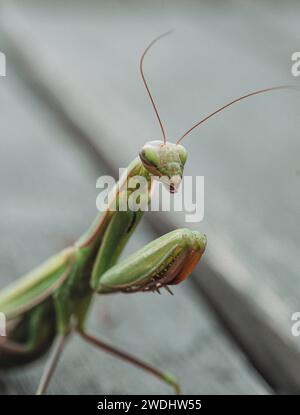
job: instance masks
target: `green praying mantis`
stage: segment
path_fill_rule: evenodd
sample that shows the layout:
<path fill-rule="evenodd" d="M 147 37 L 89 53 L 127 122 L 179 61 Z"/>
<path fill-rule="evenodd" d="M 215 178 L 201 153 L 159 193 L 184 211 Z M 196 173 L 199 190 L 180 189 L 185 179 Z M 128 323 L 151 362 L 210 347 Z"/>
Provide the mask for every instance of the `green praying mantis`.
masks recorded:
<path fill-rule="evenodd" d="M 163 34 L 152 41 L 145 50 L 140 59 L 140 73 L 162 132 L 162 140 L 148 142 L 142 148 L 138 157 L 131 162 L 126 172 L 110 195 L 110 202 L 116 204 L 117 210 L 110 209 L 110 205 L 98 215 L 90 227 L 74 244 L 55 255 L 38 267 L 0 292 L 0 312 L 5 314 L 8 324 L 7 337 L 0 337 L 0 368 L 6 369 L 27 364 L 39 358 L 51 350 L 37 389 L 37 395 L 45 393 L 53 374 L 66 341 L 71 333 L 76 332 L 89 343 L 150 373 L 174 388 L 176 393 L 180 392 L 180 385 L 173 376 L 153 367 L 136 357 L 109 345 L 88 332 L 86 328 L 86 321 L 93 297 L 97 294 L 148 292 L 158 291 L 163 287 L 171 293 L 170 286 L 181 282 L 189 276 L 201 258 L 206 248 L 206 236 L 198 232 L 186 228 L 175 230 L 151 242 L 121 262 L 117 261 L 125 245 L 135 230 L 143 215 L 143 211 L 123 210 L 117 209 L 123 199 L 135 189 L 128 189 L 127 184 L 132 177 L 141 176 L 148 180 L 143 195 L 150 201 L 153 188 L 153 176 L 160 178 L 172 194 L 179 188 L 188 153 L 180 143 L 184 137 L 206 120 L 231 105 L 248 97 L 276 89 L 289 88 L 285 86 L 262 89 L 240 97 L 228 103 L 204 118 L 189 129 L 174 143 L 168 142 L 163 125 L 144 75 L 143 64 L 145 56 L 151 47 L 166 34 Z"/>

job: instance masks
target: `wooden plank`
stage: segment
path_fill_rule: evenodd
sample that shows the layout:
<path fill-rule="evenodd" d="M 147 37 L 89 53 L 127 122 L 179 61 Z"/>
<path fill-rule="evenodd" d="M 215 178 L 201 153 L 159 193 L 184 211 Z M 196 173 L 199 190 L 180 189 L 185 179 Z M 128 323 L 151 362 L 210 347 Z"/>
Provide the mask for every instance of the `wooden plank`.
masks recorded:
<path fill-rule="evenodd" d="M 0 224 L 1 287 L 33 267 L 53 253 L 74 241 L 88 225 L 95 214 L 96 180 L 100 174 L 107 174 L 107 167 L 88 152 L 86 145 L 73 138 L 77 129 L 59 118 L 39 97 L 32 94 L 16 76 L 12 62 L 10 50 L 2 45 L 10 61 L 8 75 L 1 83 L 0 105 L 2 109 L 1 117 L 0 184 L 2 190 Z M 176 374 L 181 380 L 185 393 L 223 393 L 260 394 L 269 392 L 268 388 L 252 368 L 251 369 L 238 349 L 226 336 L 221 325 L 212 317 L 202 300 L 188 289 L 188 285 L 176 288 L 176 296 L 143 295 L 107 297 L 95 303 L 90 322 L 93 331 L 112 343 L 119 345 Z M 52 394 L 121 393 L 169 393 L 169 389 L 154 379 L 89 347 L 78 338 L 74 338 L 66 349 L 49 390 Z M 40 361 L 29 368 L 1 374 L 0 393 L 34 393 L 44 362 Z M 140 228 L 129 249 L 134 250 L 153 238 L 153 233 L 145 226 Z"/>
<path fill-rule="evenodd" d="M 11 44 L 15 44 L 20 67 L 27 70 L 25 75 L 32 85 L 38 86 L 45 98 L 52 97 L 67 119 L 84 131 L 83 137 L 99 149 L 98 153 L 114 168 L 124 165 L 136 154 L 136 149 L 147 139 L 159 136 L 141 89 L 137 89 L 137 50 L 141 51 L 149 39 L 176 23 L 182 28 L 180 35 L 157 48 L 147 60 L 147 68 L 164 120 L 173 125 L 171 136 L 177 136 L 186 128 L 197 119 L 199 113 L 207 113 L 241 93 L 271 84 L 290 82 L 290 45 L 295 44 L 299 30 L 294 18 L 281 20 L 281 6 L 272 6 L 273 20 L 268 19 L 268 8 L 256 6 L 211 7 L 209 1 L 198 6 L 191 2 L 188 7 L 177 4 L 169 9 L 137 7 L 134 13 L 118 4 L 118 10 L 111 6 L 91 6 L 90 13 L 84 13 L 80 5 L 72 10 L 72 22 L 66 31 L 67 8 L 55 16 L 55 26 L 43 9 L 36 8 L 24 19 L 25 11 L 12 17 L 16 23 L 4 26 Z M 206 256 L 209 270 L 207 279 L 198 274 L 198 285 L 222 317 L 256 366 L 276 391 L 299 392 L 299 344 L 291 335 L 291 313 L 297 310 L 299 295 L 297 248 L 300 235 L 296 226 L 298 207 L 297 184 L 298 148 L 296 116 L 299 99 L 296 95 L 282 93 L 250 100 L 228 111 L 205 126 L 185 143 L 190 153 L 186 174 L 204 174 L 206 182 L 206 215 L 199 228 L 209 235 L 209 246 Z M 159 230 L 185 224 L 181 214 L 150 215 Z M 285 10 L 287 15 L 295 15 L 295 3 Z M 24 30 L 30 40 L 30 48 L 22 40 Z M 111 151 L 126 142 L 122 152 Z M 225 297 L 217 288 L 223 286 L 228 292 Z M 47 55 L 40 41 L 41 37 L 47 44 Z M 107 139 L 102 140 L 97 131 L 102 131 Z M 292 360 L 285 364 L 286 351 Z M 59 80 L 55 68 L 61 68 Z M 90 45 L 83 49 L 77 45 Z M 229 298 L 236 301 L 235 308 Z M 257 340 L 250 343 L 251 336 Z"/>

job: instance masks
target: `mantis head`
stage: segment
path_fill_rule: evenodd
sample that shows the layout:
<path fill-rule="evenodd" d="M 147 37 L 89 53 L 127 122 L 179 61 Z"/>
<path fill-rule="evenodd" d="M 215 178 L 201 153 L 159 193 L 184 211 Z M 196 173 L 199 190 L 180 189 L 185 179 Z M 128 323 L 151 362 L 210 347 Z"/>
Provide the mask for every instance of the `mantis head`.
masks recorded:
<path fill-rule="evenodd" d="M 145 169 L 151 174 L 158 177 L 167 187 L 171 193 L 176 192 L 180 184 L 182 179 L 184 166 L 187 158 L 187 153 L 184 147 L 181 145 L 168 142 L 164 143 L 160 141 L 152 141 L 146 143 L 143 147 L 139 155 Z"/>

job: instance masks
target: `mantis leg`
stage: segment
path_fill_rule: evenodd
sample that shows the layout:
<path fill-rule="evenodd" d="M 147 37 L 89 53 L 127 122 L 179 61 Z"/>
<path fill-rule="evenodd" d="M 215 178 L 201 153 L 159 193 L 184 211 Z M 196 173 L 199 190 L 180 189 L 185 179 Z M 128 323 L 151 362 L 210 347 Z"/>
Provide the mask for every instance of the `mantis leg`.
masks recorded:
<path fill-rule="evenodd" d="M 89 334 L 83 330 L 79 330 L 80 335 L 87 341 L 97 347 L 131 364 L 132 364 L 157 377 L 161 380 L 174 388 L 176 394 L 180 394 L 180 386 L 172 375 L 163 372 L 151 366 L 147 363 L 131 355 L 126 352 L 109 345 L 101 340 L 92 335 Z"/>
<path fill-rule="evenodd" d="M 28 354 L 29 349 L 27 345 L 21 344 L 20 343 L 9 340 L 4 339 L 0 338 L 0 350 L 4 351 L 4 352 L 13 354 L 24 355 Z"/>
<path fill-rule="evenodd" d="M 103 273 L 116 263 L 117 260 L 128 240 L 134 231 L 141 218 L 141 212 L 122 211 L 120 212 L 115 212 L 114 216 L 111 221 L 103 237 L 103 239 L 93 267 L 91 278 L 91 286 L 93 290 L 97 289 L 99 282 Z"/>
<path fill-rule="evenodd" d="M 55 336 L 56 327 L 55 326 L 55 319 L 51 317 L 52 313 L 51 314 L 52 307 L 50 302 L 37 306 L 21 318 L 19 322 L 12 324 L 10 329 L 8 329 L 8 336 L 4 338 L 0 338 L 0 368 L 6 368 L 23 365 L 28 363 L 43 355 L 50 347 Z"/>
<path fill-rule="evenodd" d="M 67 334 L 60 334 L 56 337 L 53 348 L 50 355 L 45 367 L 40 381 L 37 390 L 36 395 L 41 395 L 45 393 L 52 377 L 64 347 L 66 338 L 67 338 Z"/>
<path fill-rule="evenodd" d="M 189 276 L 201 258 L 206 246 L 206 237 L 198 232 L 184 228 L 173 231 L 154 240 L 143 247 L 132 255 L 101 273 L 92 286 L 95 292 L 102 294 L 107 294 L 117 292 L 131 293 L 141 291 L 156 291 L 164 287 L 168 289 L 168 285 L 178 284 Z"/>
<path fill-rule="evenodd" d="M 71 322 L 70 299 L 67 289 L 65 289 L 63 285 L 58 291 L 54 297 L 54 304 L 56 316 L 57 330 L 58 333 L 54 341 L 54 344 L 40 380 L 37 390 L 36 395 L 41 395 L 45 393 L 56 368 L 59 359 L 62 353 L 66 340 L 68 336 L 71 331 Z"/>

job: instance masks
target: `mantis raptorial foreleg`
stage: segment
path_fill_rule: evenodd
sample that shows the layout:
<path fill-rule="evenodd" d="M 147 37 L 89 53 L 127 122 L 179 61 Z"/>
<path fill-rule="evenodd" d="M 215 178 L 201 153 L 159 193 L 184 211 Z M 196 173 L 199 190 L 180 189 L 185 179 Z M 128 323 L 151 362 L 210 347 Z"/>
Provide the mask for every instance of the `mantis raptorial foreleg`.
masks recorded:
<path fill-rule="evenodd" d="M 97 283 L 93 285 L 94 290 L 99 293 L 104 294 L 116 292 L 121 292 L 130 293 L 138 291 L 156 291 L 160 288 L 169 285 L 176 284 L 184 280 L 194 267 L 201 257 L 206 247 L 206 237 L 198 232 L 187 229 L 178 229 L 167 234 L 149 243 L 134 254 L 112 267 L 102 274 Z"/>

